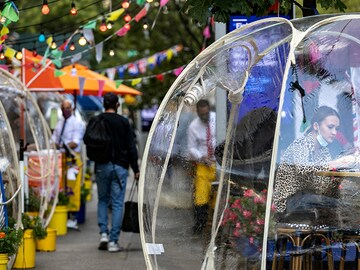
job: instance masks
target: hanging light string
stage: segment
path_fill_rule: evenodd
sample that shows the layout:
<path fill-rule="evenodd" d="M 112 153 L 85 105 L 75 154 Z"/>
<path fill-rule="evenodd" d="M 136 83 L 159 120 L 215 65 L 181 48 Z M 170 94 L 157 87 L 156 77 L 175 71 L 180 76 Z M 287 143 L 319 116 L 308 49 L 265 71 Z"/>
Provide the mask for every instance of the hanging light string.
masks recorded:
<path fill-rule="evenodd" d="M 128 22 L 124 24 L 122 28 L 121 28 L 117 31 L 107 37 L 101 42 L 99 43 L 104 43 L 110 40 L 114 35 L 117 35 L 122 36 L 117 33 L 127 25 L 130 25 L 136 18 L 139 13 L 145 8 L 146 8 L 146 12 L 147 14 L 150 7 L 150 5 L 151 4 L 147 3 L 140 9 L 142 10 Z M 80 57 L 96 47 L 96 45 L 94 46 L 91 45 L 86 49 L 80 52 L 66 57 L 62 57 L 58 58 L 58 60 L 63 61 L 74 57 L 74 55 L 76 55 L 80 54 Z M 66 43 L 69 44 L 71 40 L 74 35 L 79 33 L 80 31 L 80 29 L 78 29 L 67 39 Z M 98 17 L 98 19 L 101 19 L 103 17 Z"/>
<path fill-rule="evenodd" d="M 27 10 L 35 8 L 42 7 L 43 5 L 43 3 L 42 3 L 40 4 L 39 4 L 23 8 L 20 8 L 17 10 L 22 11 Z M 47 3 L 50 4 L 58 2 L 62 0 L 54 0 Z"/>

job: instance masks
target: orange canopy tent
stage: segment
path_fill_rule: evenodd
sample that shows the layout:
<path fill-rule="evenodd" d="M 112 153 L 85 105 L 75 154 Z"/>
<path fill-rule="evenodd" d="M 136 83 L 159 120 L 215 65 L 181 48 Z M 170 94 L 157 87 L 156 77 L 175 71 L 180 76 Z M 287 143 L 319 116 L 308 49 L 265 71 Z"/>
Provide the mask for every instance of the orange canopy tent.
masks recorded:
<path fill-rule="evenodd" d="M 32 52 L 23 48 L 22 71 L 22 81 L 25 85 L 30 91 L 62 91 L 63 89 L 59 78 L 55 77 L 54 74 L 55 67 L 51 60 L 47 59 L 45 65 L 42 64 L 43 58 L 41 55 L 33 56 Z"/>
<path fill-rule="evenodd" d="M 123 95 L 129 94 L 132 95 L 141 95 L 141 92 L 132 88 L 122 84 L 117 88 L 115 82 L 104 76 L 89 69 L 85 66 L 78 64 L 67 66 L 60 70 L 64 72 L 64 75 L 59 76 L 60 81 L 65 93 L 70 93 L 80 95 L 80 78 L 84 78 L 83 95 L 99 95 L 100 88 L 100 84 L 103 83 L 102 95 L 108 92 L 113 92 L 114 94 Z"/>

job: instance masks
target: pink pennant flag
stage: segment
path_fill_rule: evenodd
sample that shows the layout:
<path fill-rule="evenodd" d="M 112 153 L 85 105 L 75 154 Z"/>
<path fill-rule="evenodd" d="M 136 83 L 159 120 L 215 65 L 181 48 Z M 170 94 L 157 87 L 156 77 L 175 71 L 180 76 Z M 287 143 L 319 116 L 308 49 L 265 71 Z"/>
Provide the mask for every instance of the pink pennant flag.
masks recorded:
<path fill-rule="evenodd" d="M 169 1 L 170 0 L 160 0 L 160 7 L 162 7 L 166 5 Z"/>
<path fill-rule="evenodd" d="M 175 74 L 173 75 L 179 76 L 182 71 L 183 71 L 184 67 L 180 67 L 176 69 L 175 69 L 173 73 Z"/>
<path fill-rule="evenodd" d="M 116 33 L 118 36 L 122 36 L 126 35 L 129 29 L 129 28 L 122 27 L 122 28 L 117 31 Z"/>
<path fill-rule="evenodd" d="M 85 81 L 85 77 L 80 76 L 78 77 L 79 85 L 79 90 L 80 96 L 83 96 Z"/>
<path fill-rule="evenodd" d="M 135 15 L 135 21 L 138 22 L 147 14 L 147 10 L 145 6 L 144 8 L 141 9 L 139 13 Z"/>
<path fill-rule="evenodd" d="M 103 96 L 102 95 L 105 83 L 105 81 L 103 80 L 98 80 L 99 89 L 98 94 L 99 97 Z"/>
<path fill-rule="evenodd" d="M 210 30 L 209 26 L 206 26 L 203 31 L 203 36 L 207 39 L 209 39 L 211 37 Z"/>

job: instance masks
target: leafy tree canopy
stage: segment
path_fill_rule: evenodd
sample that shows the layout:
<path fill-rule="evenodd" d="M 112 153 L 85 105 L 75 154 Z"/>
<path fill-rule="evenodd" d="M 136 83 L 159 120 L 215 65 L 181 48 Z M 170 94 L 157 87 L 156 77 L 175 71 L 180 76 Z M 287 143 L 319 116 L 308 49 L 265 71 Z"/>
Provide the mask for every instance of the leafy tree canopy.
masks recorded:
<path fill-rule="evenodd" d="M 296 1 L 290 0 L 285 0 L 281 1 L 275 0 L 250 0 L 252 1 L 244 0 L 186 0 L 184 11 L 192 18 L 201 24 L 205 24 L 211 16 L 214 16 L 214 20 L 218 22 L 228 22 L 230 13 L 238 13 L 250 16 L 254 14 L 259 15 L 265 15 L 271 12 L 277 12 L 278 10 L 282 13 L 287 13 L 291 8 L 293 4 L 302 9 L 304 16 L 315 14 L 317 4 L 319 4 L 321 8 L 325 9 L 334 8 L 339 11 L 344 12 L 347 7 L 343 1 L 339 0 L 304 0 L 302 5 Z"/>

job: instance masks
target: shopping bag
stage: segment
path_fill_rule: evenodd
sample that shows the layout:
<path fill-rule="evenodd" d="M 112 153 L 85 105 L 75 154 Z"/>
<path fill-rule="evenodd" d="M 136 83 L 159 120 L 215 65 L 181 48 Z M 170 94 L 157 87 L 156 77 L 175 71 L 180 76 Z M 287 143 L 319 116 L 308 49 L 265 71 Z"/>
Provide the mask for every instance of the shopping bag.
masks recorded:
<path fill-rule="evenodd" d="M 138 209 L 138 203 L 133 201 L 133 198 L 137 184 L 135 180 L 131 188 L 130 193 L 129 200 L 125 202 L 124 213 L 121 230 L 125 232 L 129 232 L 138 233 L 140 232 L 139 228 Z"/>

